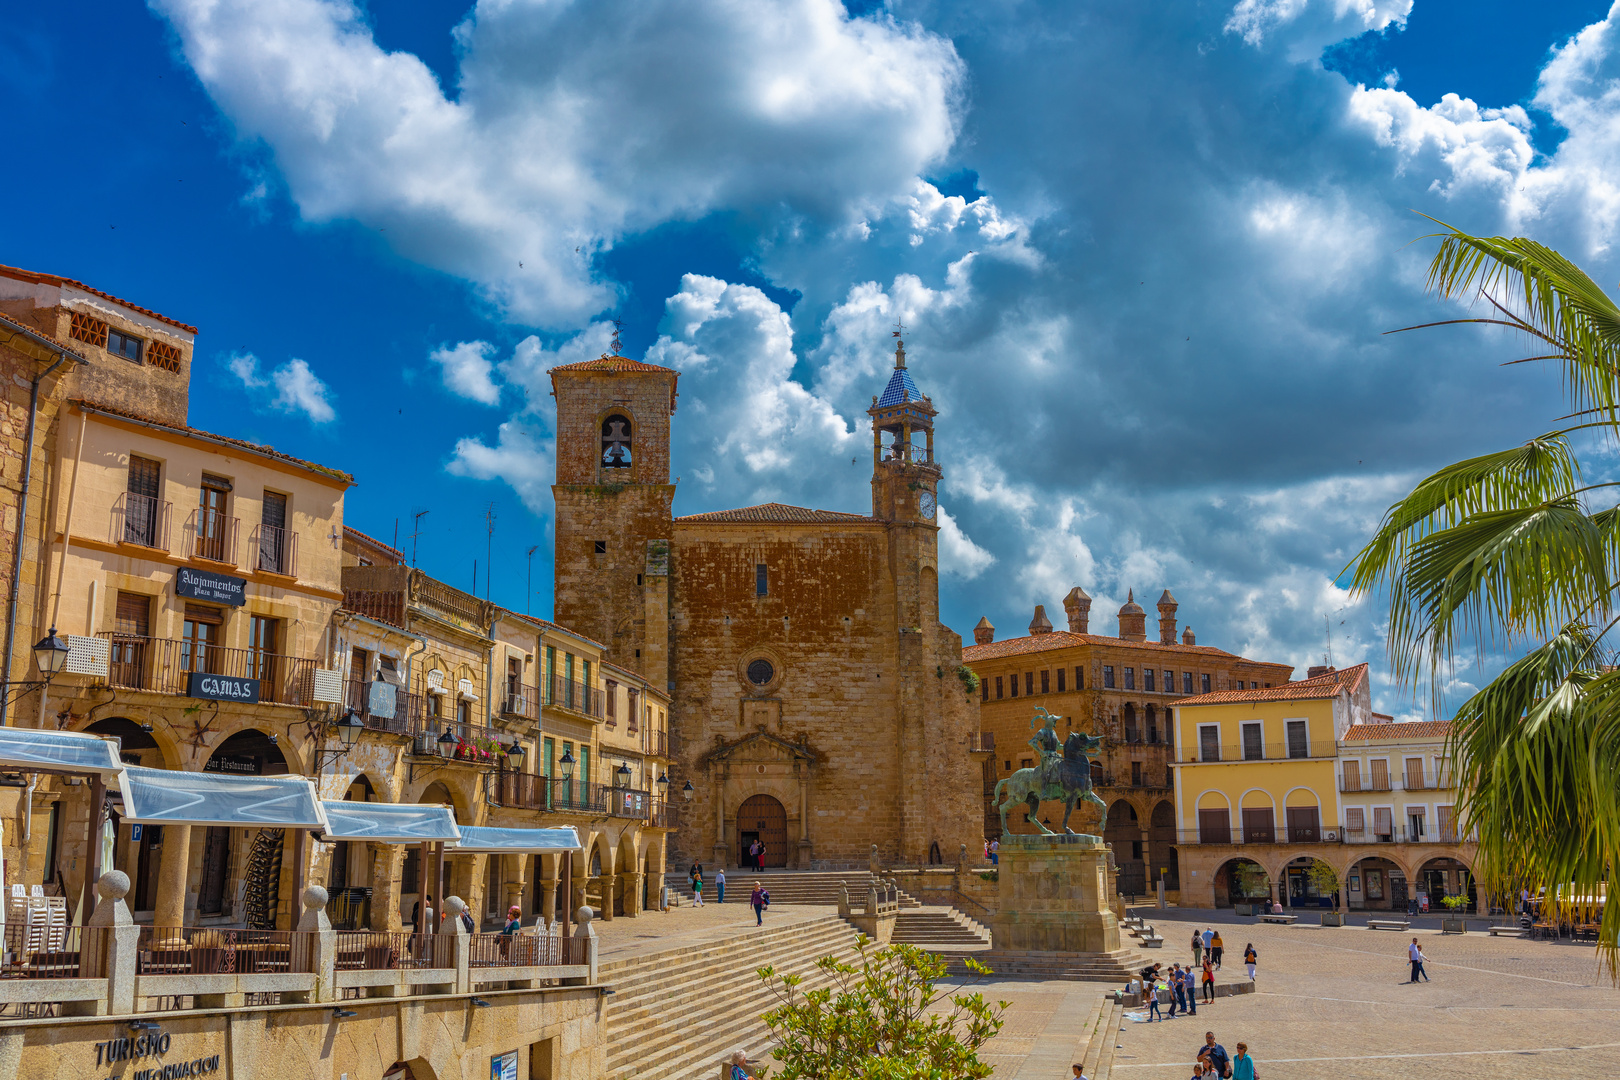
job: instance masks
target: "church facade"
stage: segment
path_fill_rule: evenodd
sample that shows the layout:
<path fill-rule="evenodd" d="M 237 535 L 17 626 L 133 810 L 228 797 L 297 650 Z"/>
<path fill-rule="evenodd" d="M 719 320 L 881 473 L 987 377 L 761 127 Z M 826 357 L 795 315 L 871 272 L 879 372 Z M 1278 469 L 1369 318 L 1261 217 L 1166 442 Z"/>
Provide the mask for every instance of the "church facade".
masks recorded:
<path fill-rule="evenodd" d="M 557 619 L 609 645 L 608 659 L 670 689 L 671 794 L 691 783 L 670 859 L 739 866 L 756 840 L 765 847 L 764 865 L 804 868 L 865 867 L 874 847 L 884 864 L 955 860 L 961 844 L 976 852 L 982 840 L 979 763 L 969 755 L 978 725 L 978 699 L 968 689 L 959 636 L 939 622 L 936 498 L 942 471 L 934 456 L 934 408 L 913 382 L 900 345 L 893 374 L 870 410 L 874 456 L 870 515 L 773 504 L 676 517 L 669 448 L 679 372 L 614 355 L 551 370 L 557 413 L 555 609 Z"/>

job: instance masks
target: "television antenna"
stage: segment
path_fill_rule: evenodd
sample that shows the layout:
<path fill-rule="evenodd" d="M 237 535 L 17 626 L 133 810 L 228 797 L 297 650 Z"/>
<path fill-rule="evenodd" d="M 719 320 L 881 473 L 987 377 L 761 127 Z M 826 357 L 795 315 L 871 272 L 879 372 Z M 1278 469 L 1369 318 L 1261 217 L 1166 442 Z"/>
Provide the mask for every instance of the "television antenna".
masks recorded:
<path fill-rule="evenodd" d="M 411 534 L 412 544 L 412 551 L 411 564 L 413 568 L 417 565 L 417 550 L 418 538 L 422 534 L 421 519 L 428 514 L 430 510 L 424 510 L 414 513 L 414 519 L 413 530 Z"/>

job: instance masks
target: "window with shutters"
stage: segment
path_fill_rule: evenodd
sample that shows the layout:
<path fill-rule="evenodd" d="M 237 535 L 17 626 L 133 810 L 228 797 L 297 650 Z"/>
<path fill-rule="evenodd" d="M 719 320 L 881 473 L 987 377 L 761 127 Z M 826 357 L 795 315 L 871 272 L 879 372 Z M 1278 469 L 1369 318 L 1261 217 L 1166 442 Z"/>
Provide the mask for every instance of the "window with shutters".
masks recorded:
<path fill-rule="evenodd" d="M 756 589 L 756 596 L 762 597 L 767 596 L 769 591 L 768 573 L 767 564 L 757 564 L 755 585 Z"/>
<path fill-rule="evenodd" d="M 641 700 L 639 690 L 630 690 L 628 694 L 628 709 L 629 713 L 628 732 L 633 733 L 638 733 L 638 720 L 641 710 Z"/>
<path fill-rule="evenodd" d="M 1383 842 L 1390 842 L 1393 838 L 1393 822 L 1392 807 L 1375 807 L 1373 813 L 1373 831 L 1376 838 Z"/>
<path fill-rule="evenodd" d="M 1370 791 L 1389 791 L 1388 763 L 1386 759 L 1372 759 L 1370 763 Z"/>
<path fill-rule="evenodd" d="M 1056 688 L 1058 692 L 1064 692 L 1066 688 L 1065 679 L 1066 681 L 1066 669 L 1056 669 Z"/>
<path fill-rule="evenodd" d="M 1126 666 L 1123 670 L 1124 688 L 1130 690 L 1135 689 L 1135 668 Z"/>
<path fill-rule="evenodd" d="M 1342 781 L 1341 790 L 1348 793 L 1353 793 L 1361 791 L 1360 762 L 1355 760 L 1347 760 L 1342 763 Z"/>
<path fill-rule="evenodd" d="M 1241 725 L 1242 729 L 1243 760 L 1260 760 L 1264 758 L 1263 745 L 1263 728 L 1261 722 L 1246 722 Z"/>
<path fill-rule="evenodd" d="M 1033 672 L 1024 672 L 1025 691 L 1026 695 L 1033 695 L 1034 691 L 1034 676 Z"/>
<path fill-rule="evenodd" d="M 1270 807 L 1242 808 L 1243 839 L 1245 843 L 1275 843 L 1275 826 L 1273 809 Z"/>
<path fill-rule="evenodd" d="M 258 552 L 257 568 L 262 571 L 281 574 L 291 573 L 290 539 L 287 527 L 288 495 L 266 490 L 263 494 L 262 509 L 257 548 Z"/>
<path fill-rule="evenodd" d="M 1182 684 L 1183 688 L 1182 692 L 1190 696 L 1194 691 L 1194 676 L 1192 672 L 1182 672 Z"/>
<path fill-rule="evenodd" d="M 1288 758 L 1307 758 L 1309 754 L 1307 720 L 1286 720 L 1285 725 Z"/>
<path fill-rule="evenodd" d="M 1042 695 L 1050 692 L 1050 670 L 1044 670 L 1040 672 L 1040 688 Z"/>
<path fill-rule="evenodd" d="M 1319 807 L 1287 807 L 1285 811 L 1288 835 L 1287 842 L 1302 843 L 1316 843 L 1320 838 Z"/>
<path fill-rule="evenodd" d="M 1346 821 L 1345 825 L 1346 831 L 1351 837 L 1358 838 L 1365 832 L 1365 812 L 1363 808 L 1356 807 L 1345 809 Z"/>
<path fill-rule="evenodd" d="M 1436 806 L 1437 816 L 1438 839 L 1442 842 L 1454 842 L 1458 840 L 1454 810 L 1453 806 Z"/>
<path fill-rule="evenodd" d="M 1409 757 L 1404 760 L 1405 770 L 1405 786 L 1407 790 L 1421 790 L 1425 787 L 1424 780 L 1424 763 L 1422 757 Z"/>
<path fill-rule="evenodd" d="M 1220 733 L 1218 725 L 1199 725 L 1200 760 L 1206 762 L 1218 762 L 1220 758 Z"/>
<path fill-rule="evenodd" d="M 1136 787 L 1141 787 L 1143 782 L 1143 774 L 1142 770 L 1143 762 L 1139 761 L 1132 761 L 1131 765 L 1132 767 L 1132 785 Z"/>
<path fill-rule="evenodd" d="M 1146 692 L 1155 692 L 1155 671 L 1149 667 L 1143 670 L 1143 690 Z"/>
<path fill-rule="evenodd" d="M 1198 811 L 1199 841 L 1203 844 L 1231 844 L 1231 826 L 1229 813 L 1225 808 L 1219 809 L 1202 809 Z"/>
<path fill-rule="evenodd" d="M 187 603 L 184 609 L 181 646 L 181 671 L 188 672 L 218 673 L 220 629 L 224 616 L 220 609 L 203 605 Z"/>
<path fill-rule="evenodd" d="M 161 466 L 159 462 L 131 454 L 129 460 L 127 489 L 124 499 L 124 541 L 148 547 L 158 547 L 158 526 L 160 515 Z"/>
<path fill-rule="evenodd" d="M 999 700 L 1004 697 L 1003 688 L 1003 677 L 997 676 L 995 679 L 995 697 Z"/>
<path fill-rule="evenodd" d="M 990 700 L 990 681 L 987 679 L 980 679 L 981 695 L 981 701 L 986 701 Z"/>
<path fill-rule="evenodd" d="M 1207 672 L 1200 675 L 1200 686 L 1202 694 L 1211 692 L 1211 676 Z"/>
<path fill-rule="evenodd" d="M 1163 693 L 1172 694 L 1176 691 L 1174 676 L 1174 672 L 1170 670 L 1163 670 Z"/>
<path fill-rule="evenodd" d="M 1010 696 L 1016 699 L 1019 695 L 1018 689 L 1019 687 L 1019 677 L 1016 673 L 1009 677 L 1010 689 Z"/>
<path fill-rule="evenodd" d="M 1074 688 L 1077 692 L 1085 690 L 1084 669 L 1078 666 L 1074 670 L 1075 677 L 1074 682 Z"/>
<path fill-rule="evenodd" d="M 117 595 L 114 628 L 115 632 L 110 651 L 110 677 L 113 685 L 142 688 L 145 682 L 145 663 L 150 627 L 151 598 L 145 595 L 119 591 Z"/>
<path fill-rule="evenodd" d="M 1115 679 L 1114 668 L 1110 665 L 1104 665 L 1102 671 L 1103 688 L 1115 688 Z"/>

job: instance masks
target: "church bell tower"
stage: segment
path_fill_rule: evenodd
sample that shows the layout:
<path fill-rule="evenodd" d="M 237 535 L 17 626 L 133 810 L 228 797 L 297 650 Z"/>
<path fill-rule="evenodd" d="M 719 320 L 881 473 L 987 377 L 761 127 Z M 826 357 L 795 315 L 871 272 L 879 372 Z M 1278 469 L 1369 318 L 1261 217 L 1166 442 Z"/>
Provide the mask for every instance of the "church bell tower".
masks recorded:
<path fill-rule="evenodd" d="M 942 473 L 934 458 L 934 417 L 938 414 L 930 400 L 919 392 L 907 367 L 903 339 L 896 342 L 894 370 L 881 396 L 875 397 L 868 413 L 872 418 L 874 444 L 873 516 L 883 522 L 935 524 L 937 514 L 937 486 Z"/>

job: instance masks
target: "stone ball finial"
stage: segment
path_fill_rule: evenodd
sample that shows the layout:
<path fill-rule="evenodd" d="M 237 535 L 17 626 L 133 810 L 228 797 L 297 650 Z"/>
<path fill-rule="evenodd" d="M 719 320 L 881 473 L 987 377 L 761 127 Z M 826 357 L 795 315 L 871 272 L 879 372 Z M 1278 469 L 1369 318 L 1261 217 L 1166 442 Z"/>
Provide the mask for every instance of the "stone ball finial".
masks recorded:
<path fill-rule="evenodd" d="M 577 925 L 582 927 L 590 925 L 594 919 L 594 911 L 590 906 L 586 905 L 580 907 L 575 913 L 575 921 Z"/>
<path fill-rule="evenodd" d="M 318 885 L 311 885 L 305 889 L 302 895 L 304 907 L 310 910 L 324 909 L 329 899 L 329 895 L 326 889 Z"/>
<path fill-rule="evenodd" d="M 111 870 L 101 875 L 97 883 L 99 895 L 104 899 L 115 900 L 121 899 L 127 895 L 131 887 L 130 879 L 126 873 L 116 870 Z"/>
<path fill-rule="evenodd" d="M 447 916 L 451 918 L 458 917 L 468 906 L 465 901 L 456 896 L 449 896 L 444 901 L 444 909 Z"/>

